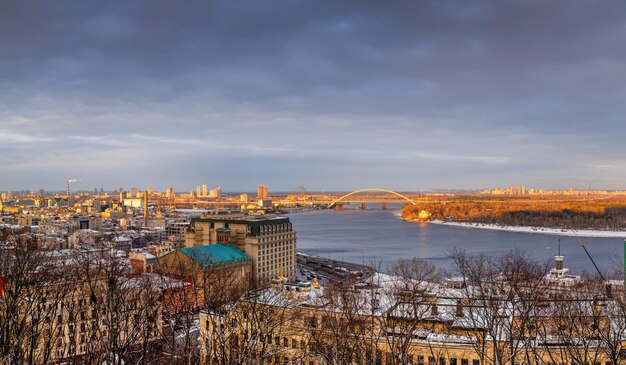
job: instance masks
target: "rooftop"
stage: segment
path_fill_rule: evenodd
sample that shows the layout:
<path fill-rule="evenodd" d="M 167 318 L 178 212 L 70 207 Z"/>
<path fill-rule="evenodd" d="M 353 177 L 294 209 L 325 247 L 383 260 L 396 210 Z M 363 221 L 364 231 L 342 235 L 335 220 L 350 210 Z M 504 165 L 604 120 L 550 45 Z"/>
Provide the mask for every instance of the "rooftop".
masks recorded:
<path fill-rule="evenodd" d="M 202 266 L 206 266 L 225 263 L 249 260 L 249 256 L 233 246 L 218 244 L 213 244 L 211 245 L 181 248 L 180 251 L 198 263 Z"/>

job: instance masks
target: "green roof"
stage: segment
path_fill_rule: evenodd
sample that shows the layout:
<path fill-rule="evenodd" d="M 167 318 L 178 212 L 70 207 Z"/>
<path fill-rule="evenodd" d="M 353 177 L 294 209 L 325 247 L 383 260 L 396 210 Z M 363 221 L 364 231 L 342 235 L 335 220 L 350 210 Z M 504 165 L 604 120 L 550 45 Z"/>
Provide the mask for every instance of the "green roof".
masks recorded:
<path fill-rule="evenodd" d="M 249 260 L 251 258 L 246 254 L 233 246 L 218 244 L 209 245 L 181 248 L 180 251 L 198 263 L 202 266 L 206 266 L 225 263 Z"/>

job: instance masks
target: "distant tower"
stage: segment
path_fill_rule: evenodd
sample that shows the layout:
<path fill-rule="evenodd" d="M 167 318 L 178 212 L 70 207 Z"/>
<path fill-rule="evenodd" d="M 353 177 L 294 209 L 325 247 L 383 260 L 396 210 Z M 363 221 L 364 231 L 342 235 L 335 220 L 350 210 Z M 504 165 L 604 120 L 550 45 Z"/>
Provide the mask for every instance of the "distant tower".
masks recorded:
<path fill-rule="evenodd" d="M 67 204 L 68 208 L 71 207 L 71 203 L 70 186 L 70 180 L 69 178 L 66 182 L 66 194 L 68 198 L 67 199 Z"/>
<path fill-rule="evenodd" d="M 207 197 L 208 195 L 208 189 L 207 184 L 203 184 L 202 187 L 202 197 Z"/>
<path fill-rule="evenodd" d="M 144 191 L 143 198 L 144 202 L 143 207 L 144 223 L 144 227 L 147 227 L 148 223 L 148 192 L 146 191 Z"/>
<path fill-rule="evenodd" d="M 201 186 L 196 186 L 196 197 L 200 197 L 201 195 Z"/>
<path fill-rule="evenodd" d="M 267 200 L 268 198 L 268 187 L 265 185 L 259 185 L 257 191 L 257 198 L 260 200 Z"/>

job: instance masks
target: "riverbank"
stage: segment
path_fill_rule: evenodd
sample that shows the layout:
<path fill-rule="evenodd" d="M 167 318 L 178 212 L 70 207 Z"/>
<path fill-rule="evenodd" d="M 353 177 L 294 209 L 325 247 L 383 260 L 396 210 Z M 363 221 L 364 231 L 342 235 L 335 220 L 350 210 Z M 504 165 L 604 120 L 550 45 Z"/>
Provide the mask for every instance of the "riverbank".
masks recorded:
<path fill-rule="evenodd" d="M 520 226 L 502 226 L 490 224 L 474 223 L 456 222 L 436 220 L 428 221 L 426 222 L 428 223 L 466 228 L 482 229 L 504 231 L 510 232 L 533 233 L 553 235 L 586 237 L 611 238 L 626 238 L 626 231 L 609 231 L 587 230 L 557 229 L 559 228 L 532 227 Z"/>

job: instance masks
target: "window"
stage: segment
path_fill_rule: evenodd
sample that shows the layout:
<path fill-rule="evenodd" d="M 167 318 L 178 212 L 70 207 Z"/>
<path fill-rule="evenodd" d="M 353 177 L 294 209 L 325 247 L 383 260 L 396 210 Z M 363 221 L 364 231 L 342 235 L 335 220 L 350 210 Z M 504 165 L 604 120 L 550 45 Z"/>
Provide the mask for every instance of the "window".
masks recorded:
<path fill-rule="evenodd" d="M 428 358 L 428 365 L 436 365 L 436 362 L 434 357 L 430 356 Z"/>
<path fill-rule="evenodd" d="M 476 359 L 474 359 L 473 361 L 472 359 L 472 364 L 475 365 L 480 365 L 480 360 Z"/>
<path fill-rule="evenodd" d="M 455 358 L 450 358 L 449 363 L 451 365 L 457 365 L 457 359 Z"/>
<path fill-rule="evenodd" d="M 468 359 L 462 359 L 461 361 L 461 365 L 468 365 Z"/>
<path fill-rule="evenodd" d="M 439 365 L 446 365 L 446 359 L 444 357 L 440 357 L 439 360 Z"/>
<path fill-rule="evenodd" d="M 424 365 L 424 356 L 419 355 L 417 358 L 417 364 L 420 365 Z"/>
<path fill-rule="evenodd" d="M 386 365 L 393 365 L 393 356 L 391 352 L 386 352 L 385 355 L 386 361 Z"/>

